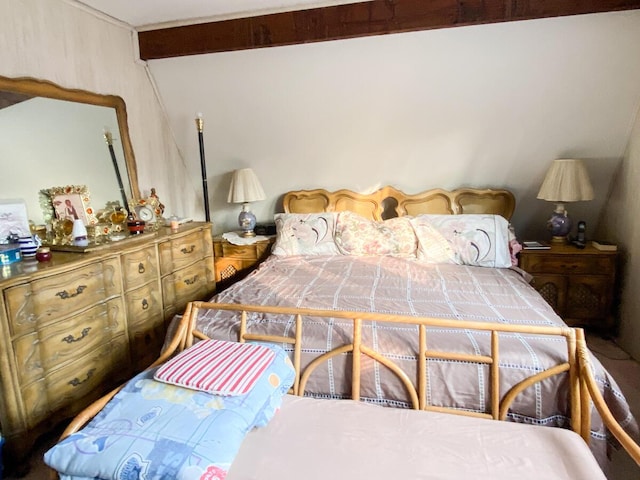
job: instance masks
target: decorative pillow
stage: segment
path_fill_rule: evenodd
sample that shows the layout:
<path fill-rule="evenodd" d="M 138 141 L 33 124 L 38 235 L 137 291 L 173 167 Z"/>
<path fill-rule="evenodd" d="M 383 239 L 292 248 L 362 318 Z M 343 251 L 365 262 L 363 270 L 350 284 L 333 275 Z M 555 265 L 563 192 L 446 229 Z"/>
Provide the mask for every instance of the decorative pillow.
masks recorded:
<path fill-rule="evenodd" d="M 275 358 L 246 395 L 221 396 L 159 382 L 153 379 L 156 369 L 151 369 L 136 376 L 80 431 L 71 435 L 45 453 L 45 462 L 61 474 L 61 478 L 75 477 L 113 479 L 136 478 L 178 478 L 184 480 L 224 478 L 247 432 L 256 426 L 264 425 L 280 404 L 282 397 L 293 383 L 295 373 L 286 351 L 275 345 L 268 345 L 275 353 Z"/>
<path fill-rule="evenodd" d="M 372 221 L 350 211 L 345 211 L 338 214 L 336 222 L 335 242 L 341 253 L 346 255 L 367 256 L 383 256 L 416 257 L 416 237 L 408 217 L 402 217 L 394 218 L 383 221 Z"/>
<path fill-rule="evenodd" d="M 277 235 L 272 254 L 284 256 L 291 255 L 336 255 L 340 253 L 334 242 L 334 234 L 336 213 L 328 212 L 311 214 L 293 214 L 279 213 L 274 216 Z"/>
<path fill-rule="evenodd" d="M 518 241 L 513 227 L 510 223 L 509 228 L 509 244 L 511 259 L 512 266 L 518 266 L 519 261 L 517 255 L 522 249 L 522 245 Z"/>
<path fill-rule="evenodd" d="M 457 264 L 458 262 L 455 251 L 443 234 L 440 233 L 429 221 L 424 215 L 409 219 L 414 229 L 418 242 L 417 258 L 424 263 L 435 264 Z"/>
<path fill-rule="evenodd" d="M 156 380 L 184 387 L 220 395 L 242 395 L 248 393 L 259 378 L 275 358 L 275 351 L 263 345 L 216 340 L 203 340 L 182 352 L 161 366 L 156 372 L 154 376 Z"/>
<path fill-rule="evenodd" d="M 505 218 L 499 215 L 481 214 L 439 215 L 424 214 L 416 217 L 411 220 L 418 239 L 418 259 L 432 263 L 453 263 L 477 266 L 507 268 L 512 266 L 510 247 L 509 224 Z M 451 249 L 446 249 L 442 240 L 445 239 Z"/>

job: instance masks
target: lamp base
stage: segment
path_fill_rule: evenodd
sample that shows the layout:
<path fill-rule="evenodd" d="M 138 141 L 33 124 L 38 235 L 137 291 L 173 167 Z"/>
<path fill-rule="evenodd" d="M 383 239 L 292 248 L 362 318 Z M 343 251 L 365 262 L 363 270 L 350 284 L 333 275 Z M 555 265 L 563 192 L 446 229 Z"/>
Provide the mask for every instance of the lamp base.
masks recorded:
<path fill-rule="evenodd" d="M 252 237 L 256 236 L 254 230 L 256 223 L 256 218 L 254 214 L 248 209 L 248 203 L 243 203 L 243 208 L 238 217 L 238 221 L 241 231 L 240 235 L 243 237 Z"/>
<path fill-rule="evenodd" d="M 572 222 L 565 209 L 563 204 L 557 204 L 555 210 L 547 222 L 547 228 L 550 232 L 552 236 L 551 242 L 555 244 L 564 244 L 568 243 L 568 236 L 571 230 Z"/>

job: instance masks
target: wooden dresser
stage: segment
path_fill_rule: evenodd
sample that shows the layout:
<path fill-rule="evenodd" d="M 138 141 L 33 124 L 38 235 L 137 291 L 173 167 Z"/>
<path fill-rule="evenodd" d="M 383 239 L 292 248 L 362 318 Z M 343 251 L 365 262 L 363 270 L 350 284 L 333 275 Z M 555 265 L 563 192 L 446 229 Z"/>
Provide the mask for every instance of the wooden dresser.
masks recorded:
<path fill-rule="evenodd" d="M 94 252 L 80 253 L 54 252 L 51 262 L 38 263 L 34 260 L 26 260 L 0 268 L 0 285 L 2 289 L 0 300 L 0 420 L 8 458 L 19 461 L 28 453 L 37 437 L 63 420 L 74 415 L 91 402 L 154 361 L 160 352 L 167 325 L 175 313 L 182 313 L 188 301 L 209 298 L 215 291 L 215 282 L 211 225 L 206 223 L 188 223 L 175 234 L 168 229 L 131 238 Z"/>
<path fill-rule="evenodd" d="M 532 285 L 553 308 L 564 321 L 571 326 L 585 326 L 595 328 L 604 333 L 609 333 L 613 325 L 612 305 L 616 280 L 616 252 L 601 251 L 589 244 L 583 250 L 571 245 L 553 245 L 547 250 L 522 250 L 519 254 L 519 267 L 534 276 Z"/>

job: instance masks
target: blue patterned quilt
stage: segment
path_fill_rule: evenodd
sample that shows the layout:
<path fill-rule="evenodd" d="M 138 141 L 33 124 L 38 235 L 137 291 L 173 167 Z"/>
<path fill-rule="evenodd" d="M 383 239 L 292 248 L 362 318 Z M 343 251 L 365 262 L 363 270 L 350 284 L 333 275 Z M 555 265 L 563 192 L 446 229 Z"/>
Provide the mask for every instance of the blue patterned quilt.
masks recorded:
<path fill-rule="evenodd" d="M 269 345 L 277 353 L 274 360 L 248 394 L 236 396 L 220 396 L 160 382 L 153 379 L 156 368 L 143 372 L 135 377 L 80 431 L 68 437 L 45 453 L 45 462 L 60 473 L 62 479 L 140 480 L 144 479 L 165 480 L 223 480 L 246 435 L 252 428 L 266 425 L 280 405 L 283 396 L 293 384 L 294 369 L 287 355 L 280 347 Z"/>

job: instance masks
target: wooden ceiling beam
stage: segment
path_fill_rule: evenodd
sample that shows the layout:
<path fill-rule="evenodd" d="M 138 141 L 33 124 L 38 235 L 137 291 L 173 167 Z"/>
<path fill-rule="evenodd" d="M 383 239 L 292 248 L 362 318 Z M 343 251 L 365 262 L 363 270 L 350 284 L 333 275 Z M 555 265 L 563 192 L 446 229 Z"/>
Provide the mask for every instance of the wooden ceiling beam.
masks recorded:
<path fill-rule="evenodd" d="M 432 29 L 471 25 L 623 10 L 640 9 L 640 0 L 373 0 L 365 2 L 190 25 L 139 32 L 140 58 L 145 60 L 306 43 Z"/>

